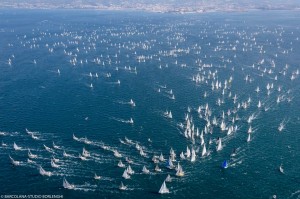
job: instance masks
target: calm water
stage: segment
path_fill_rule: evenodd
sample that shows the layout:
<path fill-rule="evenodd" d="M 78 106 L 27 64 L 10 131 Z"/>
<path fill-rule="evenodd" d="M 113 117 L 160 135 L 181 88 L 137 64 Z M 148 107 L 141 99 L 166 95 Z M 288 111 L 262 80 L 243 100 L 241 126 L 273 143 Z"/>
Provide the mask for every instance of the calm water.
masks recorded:
<path fill-rule="evenodd" d="M 69 198 L 142 198 L 270 198 L 275 194 L 280 198 L 299 198 L 300 194 L 299 97 L 300 43 L 299 12 L 284 11 L 237 13 L 212 13 L 197 15 L 154 14 L 134 12 L 70 11 L 0 10 L 0 128 L 2 145 L 0 149 L 0 194 L 57 194 Z M 207 103 L 211 112 L 210 121 L 217 117 L 218 126 L 212 125 L 211 132 L 203 135 L 210 156 L 201 157 L 200 137 L 195 137 L 195 143 L 184 137 L 185 114 L 193 118 L 193 123 L 200 133 L 206 124 L 203 108 L 200 115 L 197 111 L 199 106 L 204 108 Z M 151 160 L 153 156 L 162 153 L 166 159 L 172 146 L 186 174 L 181 178 L 175 176 L 175 171 L 165 168 L 165 163 L 158 164 L 163 170 L 159 173 L 154 171 L 155 164 Z M 120 158 L 126 166 L 125 156 L 135 161 L 131 166 L 135 172 L 129 181 L 122 178 L 124 168 L 116 167 Z M 241 119 L 235 122 L 239 130 L 229 135 L 219 129 L 224 110 L 226 127 L 232 125 L 232 117 L 238 115 Z M 181 151 L 185 152 L 187 146 L 196 150 L 196 161 L 180 160 L 179 155 Z M 168 173 L 174 179 L 166 185 L 170 190 L 169 194 L 161 195 L 157 193 Z M 125 136 L 141 146 L 148 157 L 142 157 L 134 145 L 123 143 Z M 77 157 L 84 147 L 92 154 L 86 162 Z M 62 185 L 63 177 L 76 186 L 75 190 L 64 189 Z M 216 152 L 216 137 L 222 137 L 223 150 Z M 52 168 L 50 162 L 52 156 L 59 159 L 60 168 Z M 39 166 L 52 173 L 51 178 L 39 174 Z M 246 142 L 249 125 L 254 129 L 251 142 Z M 28 149 L 39 157 L 28 163 Z M 122 180 L 129 189 L 121 192 L 118 188 Z M 9 156 L 21 162 L 19 166 L 12 166 Z M 211 83 L 222 83 L 222 88 L 212 90 Z M 165 118 L 165 110 L 172 110 L 173 119 Z M 224 160 L 228 160 L 230 166 L 224 170 L 220 166 Z M 151 175 L 141 174 L 144 165 L 151 171 Z M 118 150 L 123 157 L 116 158 L 111 150 Z M 26 129 L 35 132 L 36 140 L 26 133 Z M 225 80 L 229 82 L 231 76 L 232 80 L 222 94 Z M 103 177 L 100 181 L 93 179 L 95 173 Z M 229 156 L 234 148 L 238 149 L 235 157 Z M 43 145 L 51 147 L 54 153 L 47 152 Z M 135 108 L 128 104 L 131 98 L 136 104 Z M 13 150 L 14 142 L 23 149 Z M 64 150 L 73 157 L 63 157 Z M 77 141 L 72 138 L 73 134 L 83 140 Z M 62 148 L 54 150 L 52 142 Z M 277 130 L 281 122 L 284 127 L 282 131 Z M 194 81 L 198 73 L 202 81 Z M 261 108 L 256 107 L 259 100 L 263 103 Z M 285 173 L 278 171 L 281 163 Z M 247 119 L 253 114 L 254 118 L 250 123 Z M 91 143 L 83 143 L 85 136 Z M 237 99 L 235 104 L 232 99 L 236 93 Z M 127 123 L 131 117 L 135 124 Z M 172 100 L 171 88 L 176 98 Z M 254 92 L 259 85 L 260 93 Z M 247 109 L 240 106 L 247 103 Z M 105 144 L 110 150 L 103 149 Z M 218 105 L 218 99 L 224 102 Z M 268 83 L 271 88 L 267 91 Z"/>

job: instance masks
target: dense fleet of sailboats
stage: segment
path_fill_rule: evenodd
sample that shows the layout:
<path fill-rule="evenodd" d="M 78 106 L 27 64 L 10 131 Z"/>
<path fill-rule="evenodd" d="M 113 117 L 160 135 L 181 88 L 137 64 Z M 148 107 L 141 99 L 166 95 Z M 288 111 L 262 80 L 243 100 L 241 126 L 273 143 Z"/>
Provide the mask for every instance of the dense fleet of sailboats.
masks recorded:
<path fill-rule="evenodd" d="M 95 32 L 86 38 L 84 46 L 79 45 L 78 38 L 80 33 L 72 33 L 65 30 L 60 34 L 71 40 L 65 43 L 59 42 L 44 45 L 50 53 L 56 53 L 56 48 L 61 47 L 63 55 L 71 66 L 96 65 L 106 69 L 88 72 L 83 75 L 87 92 L 92 92 L 99 89 L 99 79 L 105 79 L 109 86 L 113 86 L 121 89 L 126 83 L 126 78 L 120 75 L 121 71 L 127 74 L 138 76 L 139 64 L 150 62 L 158 64 L 158 70 L 164 70 L 171 66 L 189 73 L 187 83 L 201 89 L 201 104 L 185 104 L 184 108 L 176 110 L 172 104 L 176 104 L 182 97 L 175 87 L 171 89 L 167 84 L 161 85 L 157 84 L 153 85 L 153 93 L 165 97 L 170 108 L 161 108 L 158 117 L 177 127 L 181 139 L 177 141 L 184 145 L 181 151 L 168 145 L 170 151 L 166 152 L 161 149 L 148 150 L 144 141 L 134 141 L 127 138 L 119 138 L 120 144 L 137 153 L 132 157 L 118 146 L 111 146 L 95 140 L 91 140 L 86 137 L 78 137 L 73 134 L 71 140 L 84 144 L 82 150 L 69 150 L 67 147 L 56 145 L 52 139 L 50 143 L 40 139 L 39 133 L 25 129 L 26 135 L 37 141 L 41 142 L 41 149 L 35 150 L 20 141 L 13 141 L 10 146 L 14 151 L 10 151 L 8 156 L 12 165 L 16 167 L 26 163 L 13 159 L 13 155 L 27 150 L 27 163 L 34 166 L 40 175 L 47 177 L 59 176 L 56 172 L 63 169 L 66 161 L 85 161 L 86 164 L 99 161 L 99 149 L 108 152 L 118 170 L 122 171 L 119 176 L 118 187 L 121 191 L 130 190 L 130 180 L 138 174 L 150 176 L 167 175 L 161 186 L 157 188 L 158 194 L 167 194 L 173 191 L 168 189 L 167 184 L 172 183 L 173 178 L 179 179 L 186 178 L 186 165 L 197 165 L 216 157 L 214 154 L 223 155 L 230 142 L 238 137 L 242 139 L 245 145 L 251 145 L 258 137 L 259 127 L 256 121 L 263 117 L 264 113 L 283 103 L 290 103 L 293 99 L 290 89 L 283 86 L 279 80 L 294 81 L 299 77 L 299 69 L 291 71 L 288 64 L 280 67 L 276 58 L 292 52 L 292 47 L 284 48 L 284 42 L 280 40 L 283 29 L 276 29 L 272 32 L 274 36 L 278 36 L 277 46 L 279 51 L 273 55 L 265 56 L 267 50 L 263 43 L 258 44 L 256 38 L 258 33 L 264 34 L 266 30 L 262 28 L 248 34 L 243 31 L 234 30 L 231 34 L 238 38 L 235 42 L 223 37 L 225 26 L 215 32 L 216 45 L 205 41 L 210 26 L 206 24 L 205 28 L 201 33 L 201 38 L 205 44 L 201 45 L 197 43 L 187 47 L 179 46 L 187 40 L 182 33 L 176 33 L 166 43 L 169 47 L 176 46 L 169 50 L 159 50 L 156 54 L 142 55 L 134 49 L 140 47 L 146 51 L 156 44 L 153 39 L 153 43 L 141 41 L 137 43 L 130 40 L 128 44 L 110 42 L 110 39 L 101 39 L 101 43 L 118 48 L 117 53 L 113 55 L 96 55 L 92 58 L 83 58 L 81 52 L 87 54 L 99 48 L 96 42 L 100 36 Z M 234 67 L 232 63 L 239 58 L 238 51 L 245 52 L 255 51 L 261 57 L 251 64 Z M 132 110 L 137 110 L 142 102 L 130 96 L 118 104 L 124 104 Z M 126 120 L 115 118 L 118 122 L 126 123 L 131 128 L 141 125 L 140 120 L 131 113 Z M 123 55 L 129 60 L 135 59 L 137 66 L 122 66 L 120 60 L 121 50 L 129 50 L 132 54 Z M 231 168 L 239 153 L 235 148 L 233 153 L 224 162 L 219 161 L 222 169 Z M 286 117 L 276 127 L 279 132 L 284 132 L 290 120 Z M 46 151 L 49 155 L 46 159 L 51 167 L 42 167 L 41 161 L 42 157 L 39 151 Z M 37 40 L 25 41 L 18 37 L 18 41 L 25 47 L 37 45 Z M 180 59 L 181 55 L 191 55 L 196 56 L 191 65 Z M 76 189 L 80 186 L 70 184 L 62 174 L 64 189 Z M 64 77 L 65 73 L 63 68 L 52 70 L 56 76 Z M 235 87 L 249 85 L 251 92 L 243 93 Z M 110 29 L 110 34 L 115 34 L 119 37 L 124 36 L 130 37 L 133 32 L 115 33 Z M 8 57 L 6 62 L 10 66 L 15 65 L 15 55 Z M 98 181 L 106 178 L 94 172 L 93 179 Z M 150 137 L 147 144 L 163 139 Z M 218 61 L 216 65 L 208 61 L 214 56 Z M 37 66 L 41 63 L 36 57 L 32 63 Z M 41 33 L 41 40 L 47 36 L 46 32 Z M 284 173 L 283 166 L 279 165 L 279 172 Z M 8 144 L 2 142 L 1 147 L 8 148 Z M 242 83 L 237 80 L 243 73 Z M 226 52 L 230 52 L 231 56 L 226 56 Z M 212 54 L 206 53 L 205 48 Z M 71 45 L 77 47 L 72 50 Z M 121 180 L 125 181 L 126 187 Z"/>

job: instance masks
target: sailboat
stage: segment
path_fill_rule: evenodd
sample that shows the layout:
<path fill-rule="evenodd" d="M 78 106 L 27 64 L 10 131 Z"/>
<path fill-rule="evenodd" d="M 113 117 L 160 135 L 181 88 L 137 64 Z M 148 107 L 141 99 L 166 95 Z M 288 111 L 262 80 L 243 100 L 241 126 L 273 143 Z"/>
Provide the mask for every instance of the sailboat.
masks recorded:
<path fill-rule="evenodd" d="M 82 155 L 85 157 L 90 157 L 90 153 L 84 148 L 83 149 Z"/>
<path fill-rule="evenodd" d="M 176 174 L 176 176 L 183 177 L 184 176 L 184 172 L 181 165 L 180 166 L 178 162 L 178 166 L 177 169 L 178 167 Z"/>
<path fill-rule="evenodd" d="M 96 180 L 100 180 L 101 178 L 101 176 L 98 176 L 95 172 L 94 179 Z"/>
<path fill-rule="evenodd" d="M 53 153 L 53 151 L 49 146 L 48 148 L 45 144 L 43 145 L 45 149 L 46 150 L 51 153 Z"/>
<path fill-rule="evenodd" d="M 172 112 L 170 110 L 167 115 L 168 118 L 172 119 Z"/>
<path fill-rule="evenodd" d="M 52 174 L 51 172 L 47 171 L 45 171 L 40 165 L 39 172 L 40 174 L 46 176 L 50 177 Z"/>
<path fill-rule="evenodd" d="M 130 179 L 130 175 L 128 174 L 127 169 L 125 169 L 122 176 L 124 179 Z"/>
<path fill-rule="evenodd" d="M 169 173 L 165 180 L 165 182 L 171 182 L 172 180 L 171 175 L 170 177 Z"/>
<path fill-rule="evenodd" d="M 166 167 L 170 169 L 174 169 L 174 166 L 170 158 L 167 163 Z"/>
<path fill-rule="evenodd" d="M 180 157 L 181 159 L 185 159 L 185 157 L 182 151 L 180 154 Z"/>
<path fill-rule="evenodd" d="M 251 132 L 252 134 L 252 127 L 250 126 L 248 130 L 249 135 Z"/>
<path fill-rule="evenodd" d="M 251 140 L 251 135 L 252 134 L 248 133 L 247 142 L 250 142 Z"/>
<path fill-rule="evenodd" d="M 186 157 L 189 158 L 191 156 L 191 152 L 188 146 L 187 145 Z"/>
<path fill-rule="evenodd" d="M 134 123 L 133 119 L 131 118 L 130 117 L 129 123 L 132 124 Z"/>
<path fill-rule="evenodd" d="M 191 162 L 194 162 L 196 159 L 196 154 L 194 149 L 192 149 Z"/>
<path fill-rule="evenodd" d="M 27 159 L 27 163 L 32 164 L 36 164 L 36 162 L 32 160 L 31 161 L 28 157 Z"/>
<path fill-rule="evenodd" d="M 144 174 L 149 174 L 150 172 L 144 165 L 142 171 Z"/>
<path fill-rule="evenodd" d="M 225 169 L 228 168 L 228 163 L 226 159 L 222 164 L 221 167 Z"/>
<path fill-rule="evenodd" d="M 15 161 L 9 154 L 10 161 L 11 159 L 11 165 L 12 163 L 15 167 L 16 166 L 20 165 L 20 162 L 19 161 Z"/>
<path fill-rule="evenodd" d="M 63 156 L 66 157 L 71 157 L 71 155 L 67 154 L 64 150 L 63 152 Z"/>
<path fill-rule="evenodd" d="M 32 154 L 29 148 L 28 150 L 28 154 L 29 158 L 33 158 L 31 159 L 37 158 L 37 155 Z"/>
<path fill-rule="evenodd" d="M 162 170 L 158 167 L 160 166 L 156 165 L 155 170 L 157 172 L 161 172 Z"/>
<path fill-rule="evenodd" d="M 169 193 L 169 190 L 166 185 L 165 181 L 164 181 L 159 191 L 160 194 L 164 194 Z"/>
<path fill-rule="evenodd" d="M 73 139 L 77 141 L 80 141 L 79 137 L 78 139 L 73 133 Z"/>
<path fill-rule="evenodd" d="M 161 153 L 159 157 L 159 160 L 162 162 L 166 161 L 165 160 L 162 153 Z"/>
<path fill-rule="evenodd" d="M 134 107 L 135 106 L 136 106 L 135 102 L 131 99 L 129 103 L 130 105 Z"/>
<path fill-rule="evenodd" d="M 14 150 L 21 150 L 23 148 L 21 147 L 20 147 L 14 142 L 13 146 Z"/>
<path fill-rule="evenodd" d="M 119 160 L 118 165 L 118 167 L 123 168 L 126 166 L 121 162 L 123 161 Z"/>
<path fill-rule="evenodd" d="M 127 169 L 126 169 L 128 174 L 132 175 L 133 173 L 134 175 L 134 172 L 130 165 L 128 165 Z"/>
<path fill-rule="evenodd" d="M 283 169 L 282 165 L 280 165 L 279 170 L 281 173 L 284 173 L 284 169 Z"/>
<path fill-rule="evenodd" d="M 128 187 L 124 185 L 122 181 L 119 187 L 120 190 L 126 190 L 127 188 Z"/>
<path fill-rule="evenodd" d="M 204 143 L 202 151 L 202 157 L 206 155 L 207 153 L 206 147 Z"/>
<path fill-rule="evenodd" d="M 218 143 L 217 149 L 215 150 L 219 151 L 222 150 L 222 143 L 221 138 L 219 138 Z"/>
<path fill-rule="evenodd" d="M 61 149 L 62 148 L 56 145 L 55 144 L 53 141 L 53 148 L 57 149 Z"/>
<path fill-rule="evenodd" d="M 121 158 L 123 156 L 116 150 L 114 150 L 114 156 L 118 158 Z"/>
<path fill-rule="evenodd" d="M 71 184 L 64 178 L 63 181 L 63 187 L 67 189 L 74 189 L 75 187 L 75 185 Z"/>
<path fill-rule="evenodd" d="M 55 162 L 52 158 L 51 160 L 51 166 L 54 168 L 59 168 L 59 165 L 55 163 Z"/>

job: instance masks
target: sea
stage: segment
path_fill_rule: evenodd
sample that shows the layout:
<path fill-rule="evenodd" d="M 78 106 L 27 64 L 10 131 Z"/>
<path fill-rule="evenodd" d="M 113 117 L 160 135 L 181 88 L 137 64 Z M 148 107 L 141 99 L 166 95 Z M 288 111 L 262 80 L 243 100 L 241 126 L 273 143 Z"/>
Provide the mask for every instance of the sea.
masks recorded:
<path fill-rule="evenodd" d="M 137 11 L 67 10 L 62 9 L 50 10 L 0 9 L 0 196 L 6 198 L 29 198 L 33 195 L 38 198 L 176 198 L 219 199 L 300 198 L 300 83 L 299 79 L 300 61 L 300 11 L 266 11 L 191 13 L 184 14 L 170 13 L 153 13 Z M 175 170 L 165 167 L 171 151 L 176 154 L 173 164 L 182 166 L 184 176 L 178 177 Z M 169 193 L 159 194 L 160 189 L 168 174 L 172 180 L 166 183 Z M 121 176 L 129 164 L 134 171 L 128 180 Z M 188 148 L 195 151 L 195 162 L 185 155 Z M 143 165 L 149 170 L 149 175 L 142 172 Z M 73 186 L 63 187 L 64 179 Z M 127 190 L 118 189 L 122 181 Z M 120 159 L 126 168 L 117 167 Z M 229 164 L 227 168 L 222 167 L 224 160 Z M 222 146 L 219 151 L 216 147 L 221 140 Z M 202 156 L 204 144 L 208 152 Z M 154 170 L 156 165 L 161 168 L 160 173 Z M 158 160 L 161 153 L 166 161 Z M 179 158 L 182 151 L 186 159 Z M 101 179 L 94 179 L 95 173 Z"/>

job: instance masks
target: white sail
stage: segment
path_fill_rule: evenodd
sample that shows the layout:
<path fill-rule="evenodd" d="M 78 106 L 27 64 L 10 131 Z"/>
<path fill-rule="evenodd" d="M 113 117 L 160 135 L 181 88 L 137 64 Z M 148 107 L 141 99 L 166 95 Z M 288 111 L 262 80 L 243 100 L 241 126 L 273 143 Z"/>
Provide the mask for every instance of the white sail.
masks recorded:
<path fill-rule="evenodd" d="M 130 175 L 127 173 L 127 169 L 125 169 L 123 173 L 122 177 L 126 179 L 130 179 Z"/>
<path fill-rule="evenodd" d="M 252 134 L 248 133 L 247 142 L 250 142 L 251 140 L 251 135 Z"/>
<path fill-rule="evenodd" d="M 252 134 L 252 127 L 250 126 L 248 130 L 249 135 L 251 132 Z"/>
<path fill-rule="evenodd" d="M 187 145 L 186 157 L 189 158 L 191 156 L 191 152 L 188 146 Z"/>
<path fill-rule="evenodd" d="M 222 149 L 222 141 L 220 137 L 218 141 L 217 151 L 223 150 Z"/>
<path fill-rule="evenodd" d="M 128 165 L 127 169 L 126 169 L 128 174 L 132 175 L 133 174 L 135 173 L 131 167 L 132 166 Z"/>
<path fill-rule="evenodd" d="M 51 153 L 53 153 L 53 151 L 49 146 L 48 148 L 45 144 L 43 145 L 45 149 L 46 150 Z"/>
<path fill-rule="evenodd" d="M 170 118 L 172 118 L 172 113 L 173 112 L 169 111 L 168 118 L 172 119 Z"/>
<path fill-rule="evenodd" d="M 51 172 L 47 171 L 45 171 L 40 165 L 39 172 L 40 174 L 45 176 L 49 176 L 49 177 L 53 174 Z"/>
<path fill-rule="evenodd" d="M 136 106 L 135 102 L 131 99 L 129 103 L 130 105 L 134 107 L 135 106 Z"/>
<path fill-rule="evenodd" d="M 184 170 L 183 172 L 182 166 L 179 165 L 179 162 L 178 164 L 178 168 L 176 174 L 176 176 L 183 177 L 184 175 Z"/>
<path fill-rule="evenodd" d="M 127 188 L 128 187 L 124 185 L 122 181 L 119 187 L 120 190 L 126 190 Z"/>
<path fill-rule="evenodd" d="M 279 170 L 281 173 L 284 173 L 284 170 L 282 165 L 280 165 Z"/>
<path fill-rule="evenodd" d="M 171 175 L 170 177 L 169 173 L 165 180 L 165 182 L 171 182 L 172 180 Z"/>
<path fill-rule="evenodd" d="M 160 194 L 164 194 L 169 193 L 169 190 L 166 185 L 165 181 L 164 181 L 159 191 Z"/>
<path fill-rule="evenodd" d="M 62 148 L 56 145 L 55 144 L 53 141 L 53 148 L 57 149 L 61 149 Z"/>
<path fill-rule="evenodd" d="M 114 156 L 118 158 L 121 158 L 123 156 L 116 150 L 114 150 Z"/>
<path fill-rule="evenodd" d="M 121 159 L 118 163 L 118 167 L 123 168 L 126 166 L 122 163 Z"/>
<path fill-rule="evenodd" d="M 144 174 L 149 174 L 150 172 L 144 165 L 142 171 Z"/>
<path fill-rule="evenodd" d="M 12 164 L 15 166 L 21 165 L 20 164 L 20 162 L 15 160 L 10 156 L 9 157 L 10 159 Z"/>
<path fill-rule="evenodd" d="M 191 162 L 194 162 L 196 159 L 196 154 L 194 149 L 192 149 L 191 160 Z"/>
<path fill-rule="evenodd" d="M 23 148 L 21 147 L 20 147 L 14 142 L 13 146 L 14 150 L 21 150 Z"/>
<path fill-rule="evenodd" d="M 207 153 L 206 147 L 204 143 L 202 151 L 202 157 L 206 155 Z"/>
<path fill-rule="evenodd" d="M 181 159 L 185 159 L 185 157 L 182 151 L 180 154 L 180 157 Z"/>
<path fill-rule="evenodd" d="M 71 155 L 67 154 L 64 150 L 63 152 L 63 156 L 66 157 L 71 157 Z"/>
<path fill-rule="evenodd" d="M 63 181 L 63 187 L 67 189 L 74 189 L 75 187 L 75 185 L 71 184 L 64 178 Z"/>
<path fill-rule="evenodd" d="M 29 158 L 33 158 L 31 159 L 37 158 L 37 155 L 32 154 L 30 150 L 28 148 L 28 154 Z"/>
<path fill-rule="evenodd" d="M 73 139 L 77 141 L 79 141 L 79 137 L 78 139 L 73 133 Z"/>
<path fill-rule="evenodd" d="M 165 161 L 163 154 L 161 153 L 159 157 L 159 160 L 163 162 L 164 161 Z"/>
<path fill-rule="evenodd" d="M 27 163 L 32 164 L 36 164 L 36 162 L 32 160 L 31 161 L 28 157 L 27 159 Z"/>
<path fill-rule="evenodd" d="M 52 158 L 51 160 L 51 166 L 54 168 L 59 168 L 59 165 L 55 163 L 55 162 Z"/>
<path fill-rule="evenodd" d="M 101 178 L 101 176 L 98 176 L 95 172 L 94 179 L 96 180 L 100 180 Z"/>
<path fill-rule="evenodd" d="M 83 149 L 82 155 L 85 157 L 90 157 L 90 153 L 84 148 Z"/>
<path fill-rule="evenodd" d="M 158 167 L 160 166 L 156 165 L 155 170 L 157 172 L 161 172 L 162 170 Z"/>

